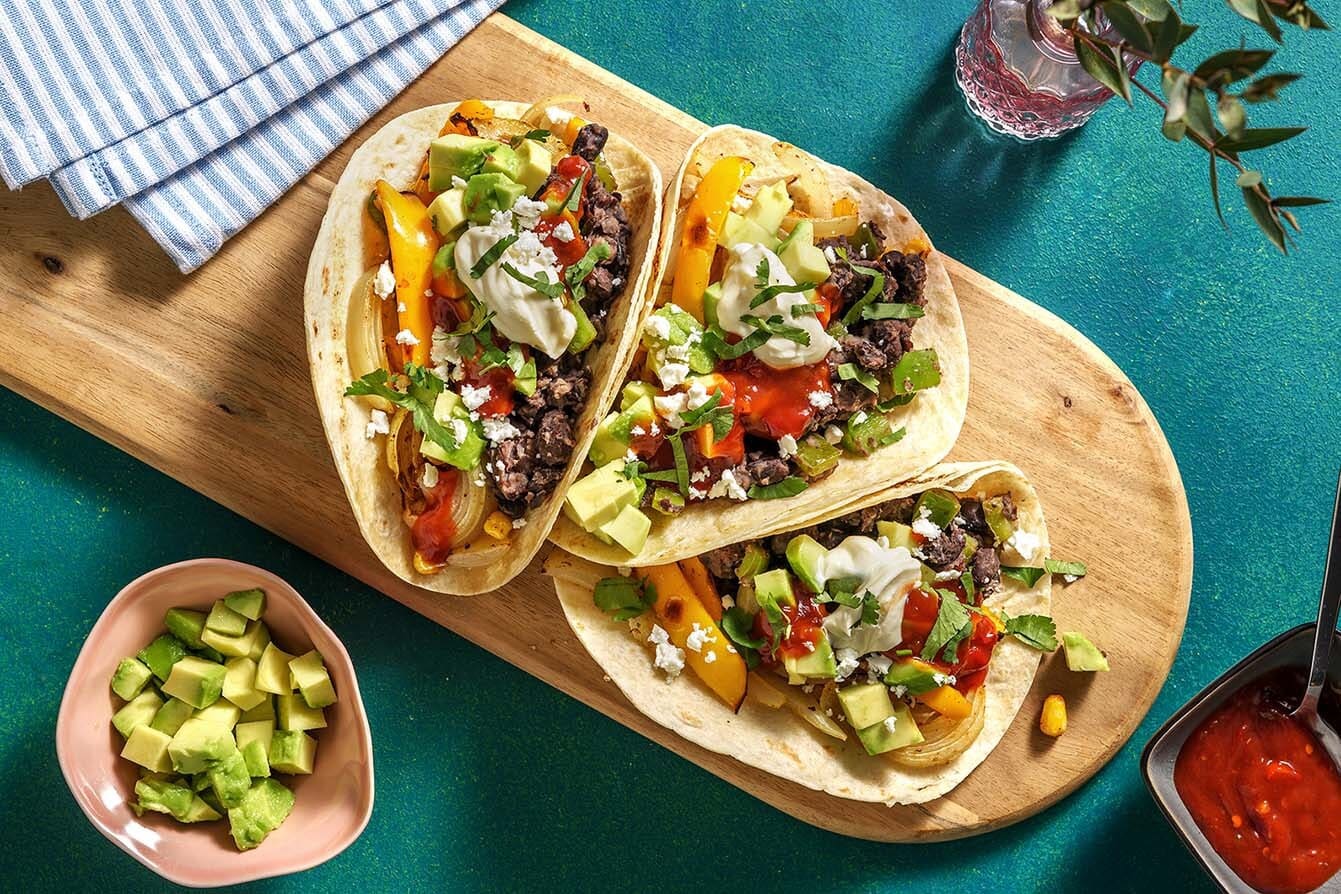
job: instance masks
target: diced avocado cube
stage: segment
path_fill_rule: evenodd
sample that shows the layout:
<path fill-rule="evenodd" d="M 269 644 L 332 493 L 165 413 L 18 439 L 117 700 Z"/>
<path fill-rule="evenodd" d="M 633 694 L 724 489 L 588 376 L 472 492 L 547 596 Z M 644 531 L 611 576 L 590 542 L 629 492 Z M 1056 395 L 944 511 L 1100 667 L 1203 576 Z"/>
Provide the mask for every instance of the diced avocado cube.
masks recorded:
<path fill-rule="evenodd" d="M 203 649 L 203 643 L 200 637 L 205 625 L 206 613 L 184 608 L 171 608 L 165 613 L 164 624 L 168 631 L 192 649 Z"/>
<path fill-rule="evenodd" d="M 326 726 L 323 709 L 310 707 L 300 694 L 291 692 L 277 696 L 277 725 L 279 730 L 297 731 L 322 728 Z"/>
<path fill-rule="evenodd" d="M 111 679 L 111 688 L 118 696 L 127 701 L 134 699 L 143 689 L 146 683 L 150 680 L 152 673 L 144 663 L 134 658 L 123 658 L 119 663 Z"/>
<path fill-rule="evenodd" d="M 500 211 L 510 210 L 516 202 L 526 191 L 525 187 L 503 174 L 494 172 L 477 174 L 469 178 L 465 190 L 463 202 L 467 220 L 477 224 L 488 224 L 493 214 Z"/>
<path fill-rule="evenodd" d="M 918 498 L 913 510 L 913 520 L 924 516 L 940 528 L 947 529 L 959 511 L 960 504 L 958 498 L 948 490 L 940 489 L 932 489 L 922 493 Z"/>
<path fill-rule="evenodd" d="M 205 782 L 205 789 L 197 791 L 197 797 L 204 801 L 208 807 L 220 814 L 224 814 L 225 810 L 219 802 L 213 790 L 208 787 L 208 781 L 207 774 L 202 773 L 197 777 Z"/>
<path fill-rule="evenodd" d="M 524 139 L 516 150 L 518 161 L 518 170 L 515 179 L 526 188 L 527 194 L 534 195 L 539 191 L 548 177 L 552 167 L 552 156 L 544 144 L 536 140 Z"/>
<path fill-rule="evenodd" d="M 165 694 L 182 700 L 197 709 L 206 707 L 212 704 L 220 697 L 226 670 L 224 666 L 193 656 L 186 656 L 173 665 L 171 673 L 162 686 L 162 690 Z"/>
<path fill-rule="evenodd" d="M 837 693 L 840 704 L 849 723 L 853 728 L 858 730 L 878 724 L 894 714 L 894 707 L 884 684 L 876 682 L 851 685 L 840 688 Z"/>
<path fill-rule="evenodd" d="M 137 805 L 140 809 L 168 814 L 180 820 L 188 814 L 195 796 L 190 788 L 175 782 L 156 779 L 145 778 L 137 781 L 134 791 L 137 797 Z"/>
<path fill-rule="evenodd" d="M 637 380 L 626 383 L 621 392 L 620 410 L 626 410 L 641 399 L 646 398 L 651 402 L 659 392 L 653 384 Z"/>
<path fill-rule="evenodd" d="M 1003 544 L 1010 540 L 1014 533 L 1015 527 L 1013 523 L 1006 515 L 1006 509 L 1005 496 L 994 496 L 983 501 L 983 507 L 985 519 L 997 542 Z"/>
<path fill-rule="evenodd" d="M 1062 636 L 1062 642 L 1069 671 L 1088 672 L 1110 671 L 1110 666 L 1106 657 L 1089 639 L 1079 632 L 1065 632 Z"/>
<path fill-rule="evenodd" d="M 574 482 L 567 493 L 564 505 L 564 513 L 585 530 L 593 532 L 617 516 L 625 506 L 634 506 L 638 500 L 636 485 L 622 474 L 625 464 L 621 458 L 596 469 Z"/>
<path fill-rule="evenodd" d="M 266 700 L 266 694 L 255 689 L 255 681 L 258 664 L 249 657 L 230 658 L 225 665 L 226 670 L 222 690 L 223 697 L 243 711 L 250 710 Z"/>
<path fill-rule="evenodd" d="M 453 176 L 467 180 L 482 169 L 488 154 L 499 146 L 498 142 L 473 136 L 453 133 L 447 133 L 433 140 L 429 149 L 429 169 L 428 188 L 434 192 L 442 192 L 453 186 Z"/>
<path fill-rule="evenodd" d="M 893 712 L 885 721 L 857 730 L 858 737 L 868 754 L 874 755 L 923 742 L 924 738 L 908 706 L 900 700 L 893 707 Z"/>
<path fill-rule="evenodd" d="M 166 680 L 174 664 L 186 656 L 186 646 L 180 639 L 169 634 L 164 634 L 157 637 L 138 654 L 138 659 L 147 666 L 159 680 Z"/>
<path fill-rule="evenodd" d="M 245 760 L 241 752 L 235 748 L 208 768 L 207 772 L 211 787 L 214 791 L 220 804 L 226 808 L 236 807 L 241 804 L 251 784 L 251 777 Z"/>
<path fill-rule="evenodd" d="M 445 389 L 437 397 L 434 407 L 434 416 L 437 421 L 456 429 L 453 420 L 460 420 L 465 423 L 466 438 L 454 449 L 448 450 L 435 441 L 424 439 L 421 445 L 421 453 L 425 456 L 460 469 L 473 469 L 478 463 L 485 447 L 479 424 L 469 418 L 469 413 L 457 393 Z"/>
<path fill-rule="evenodd" d="M 500 173 L 514 181 L 518 180 L 520 168 L 520 160 L 517 152 L 507 145 L 501 144 L 486 154 L 485 161 L 481 169 L 481 173 Z"/>
<path fill-rule="evenodd" d="M 268 721 L 273 725 L 275 718 L 274 697 L 269 693 L 262 693 L 266 697 L 253 708 L 244 712 L 239 723 L 262 721 Z"/>
<path fill-rule="evenodd" d="M 265 648 L 260 659 L 255 680 L 255 687 L 258 691 L 280 695 L 291 693 L 289 662 L 295 657 L 279 649 L 273 642 Z"/>
<path fill-rule="evenodd" d="M 251 647 L 246 657 L 258 663 L 261 656 L 265 648 L 271 641 L 271 637 L 267 625 L 262 621 L 259 620 L 255 622 L 256 626 L 252 636 Z"/>
<path fill-rule="evenodd" d="M 613 519 L 600 527 L 600 532 L 635 556 L 643 549 L 651 527 L 651 519 L 635 505 L 628 505 L 623 507 Z"/>
<path fill-rule="evenodd" d="M 214 821 L 221 819 L 221 814 L 212 807 L 198 795 L 194 795 L 190 806 L 184 815 L 177 817 L 181 822 L 190 823 Z"/>
<path fill-rule="evenodd" d="M 289 663 L 290 672 L 305 702 L 311 708 L 323 708 L 335 703 L 337 699 L 329 674 L 319 653 L 313 650 L 299 657 L 292 659 Z"/>
<path fill-rule="evenodd" d="M 778 241 L 774 233 L 765 229 L 756 222 L 733 211 L 729 211 L 718 236 L 718 244 L 727 250 L 739 244 L 760 244 L 771 251 L 777 247 Z"/>
<path fill-rule="evenodd" d="M 877 526 L 877 534 L 886 538 L 890 548 L 903 547 L 911 552 L 917 544 L 914 539 L 912 529 L 907 525 L 893 521 L 878 521 Z"/>
<path fill-rule="evenodd" d="M 153 728 L 170 736 L 174 735 L 185 721 L 191 717 L 195 709 L 187 703 L 177 698 L 171 698 L 160 707 L 154 716 L 150 724 Z"/>
<path fill-rule="evenodd" d="M 282 824 L 292 810 L 295 797 L 291 791 L 273 779 L 263 779 L 254 783 L 244 797 L 241 805 L 227 811 L 232 836 L 239 850 L 248 850 L 256 847 L 263 842 L 267 835 Z"/>
<path fill-rule="evenodd" d="M 775 569 L 755 575 L 754 580 L 756 599 L 761 603 L 770 603 L 780 607 L 786 605 L 794 606 L 796 602 L 789 573 L 784 569 Z"/>
<path fill-rule="evenodd" d="M 829 551 L 806 533 L 794 537 L 787 543 L 786 556 L 791 569 L 812 592 L 817 594 L 823 592 L 825 583 L 823 575 L 823 565 Z"/>
<path fill-rule="evenodd" d="M 574 316 L 576 325 L 574 333 L 567 347 L 568 353 L 577 354 L 585 350 L 596 338 L 598 332 L 579 301 L 568 301 L 565 308 Z"/>
<path fill-rule="evenodd" d="M 791 240 L 779 250 L 779 257 L 795 282 L 821 284 L 829 278 L 831 270 L 823 251 L 806 240 L 796 238 Z"/>
<path fill-rule="evenodd" d="M 191 654 L 214 663 L 223 664 L 226 659 L 221 653 L 209 646 L 204 646 L 199 649 L 192 650 Z"/>
<path fill-rule="evenodd" d="M 112 719 L 113 725 L 123 737 L 129 737 L 134 729 L 143 725 L 150 725 L 157 712 L 163 705 L 163 701 L 155 691 L 148 690 L 142 692 L 114 713 Z"/>
<path fill-rule="evenodd" d="M 830 679 L 836 676 L 836 663 L 832 648 L 828 638 L 821 629 L 819 637 L 814 643 L 814 650 L 800 656 L 784 656 L 784 666 L 790 678 L 805 679 Z"/>
<path fill-rule="evenodd" d="M 621 413 L 611 412 L 598 424 L 588 456 L 594 465 L 601 466 L 626 456 L 631 438 L 628 428 L 628 418 Z"/>
<path fill-rule="evenodd" d="M 457 187 L 441 193 L 428 205 L 428 213 L 434 229 L 440 236 L 447 237 L 452 235 L 458 227 L 466 222 L 465 197 L 465 188 Z"/>
<path fill-rule="evenodd" d="M 297 775 L 304 775 L 312 773 L 317 742 L 314 738 L 301 731 L 276 730 L 272 738 L 268 757 L 270 768 L 277 772 Z"/>
<path fill-rule="evenodd" d="M 192 717 L 220 725 L 230 730 L 239 722 L 242 712 L 237 706 L 224 699 L 220 699 L 207 707 L 196 711 Z"/>
<path fill-rule="evenodd" d="M 253 742 L 260 742 L 268 753 L 270 743 L 275 727 L 272 721 L 251 721 L 238 724 L 234 730 L 235 741 L 240 749 Z"/>
<path fill-rule="evenodd" d="M 265 591 L 259 588 L 250 589 L 232 592 L 224 597 L 224 603 L 228 608 L 250 620 L 254 621 L 260 619 L 265 610 L 266 604 Z"/>
<path fill-rule="evenodd" d="M 190 776 L 191 786 L 192 790 L 198 793 L 206 791 L 210 788 L 210 784 L 207 771 L 204 771 Z"/>
<path fill-rule="evenodd" d="M 705 322 L 710 325 L 719 325 L 719 319 L 717 310 L 722 297 L 722 282 L 717 282 L 707 285 L 703 295 L 703 303 Z"/>
<path fill-rule="evenodd" d="M 245 631 L 239 635 L 230 635 L 211 629 L 207 626 L 202 635 L 202 639 L 206 645 L 218 651 L 224 657 L 242 657 L 249 656 L 260 631 L 261 621 L 253 621 L 247 623 Z"/>
<path fill-rule="evenodd" d="M 786 181 L 778 180 L 759 189 L 754 199 L 745 212 L 745 217 L 756 224 L 771 235 L 778 231 L 786 215 L 793 208 L 793 201 L 788 192 Z"/>
<path fill-rule="evenodd" d="M 167 749 L 174 769 L 179 773 L 190 774 L 203 772 L 214 762 L 237 750 L 231 731 L 223 725 L 194 717 L 185 722 L 172 738 Z"/>
<path fill-rule="evenodd" d="M 241 746 L 241 752 L 248 773 L 251 778 L 260 778 L 269 777 L 271 772 L 268 757 L 268 745 L 258 740 L 249 742 L 245 746 Z"/>
<path fill-rule="evenodd" d="M 943 684 L 936 682 L 937 670 L 931 665 L 914 658 L 902 658 L 895 661 L 885 675 L 884 682 L 887 687 L 901 687 L 906 694 L 917 696 L 931 691 Z"/>
<path fill-rule="evenodd" d="M 169 745 L 171 737 L 153 728 L 146 723 L 135 727 L 129 734 L 120 756 L 148 770 L 155 772 L 170 772 L 173 768 L 172 762 L 169 756 Z"/>
<path fill-rule="evenodd" d="M 757 543 L 750 543 L 746 545 L 745 550 L 735 570 L 737 578 L 742 581 L 750 581 L 758 574 L 766 570 L 770 560 L 770 553 Z"/>
<path fill-rule="evenodd" d="M 223 600 L 217 600 L 213 605 L 206 619 L 206 630 L 213 631 L 230 636 L 240 636 L 245 632 L 248 620 L 246 617 L 229 607 Z"/>

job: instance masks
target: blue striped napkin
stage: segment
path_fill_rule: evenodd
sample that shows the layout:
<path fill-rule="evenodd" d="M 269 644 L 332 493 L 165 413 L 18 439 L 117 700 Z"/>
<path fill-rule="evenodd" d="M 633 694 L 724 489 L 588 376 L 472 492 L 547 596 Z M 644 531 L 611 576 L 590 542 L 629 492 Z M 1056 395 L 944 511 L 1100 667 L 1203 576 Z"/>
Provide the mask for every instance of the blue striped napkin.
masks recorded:
<path fill-rule="evenodd" d="M 65 0 L 0 0 L 0 174 L 11 189 L 46 176 L 70 212 L 81 219 L 122 201 L 185 273 L 199 266 L 501 3 L 497 0 Z"/>

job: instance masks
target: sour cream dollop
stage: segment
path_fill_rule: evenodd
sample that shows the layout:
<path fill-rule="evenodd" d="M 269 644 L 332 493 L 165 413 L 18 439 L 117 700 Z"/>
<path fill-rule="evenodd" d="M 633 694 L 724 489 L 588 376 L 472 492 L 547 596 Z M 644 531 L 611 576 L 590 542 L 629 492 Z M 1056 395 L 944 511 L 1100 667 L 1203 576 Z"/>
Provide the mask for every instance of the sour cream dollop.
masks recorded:
<path fill-rule="evenodd" d="M 727 331 L 746 337 L 756 328 L 740 319 L 747 314 L 766 319 L 774 315 L 780 315 L 784 324 L 801 328 L 810 336 L 809 346 L 778 336 L 772 336 L 753 353 L 768 366 L 778 369 L 785 369 L 814 364 L 823 359 L 836 344 L 812 312 L 793 318 L 790 308 L 810 301 L 806 293 L 783 292 L 753 309 L 749 305 L 761 290 L 756 284 L 760 262 L 768 261 L 767 285 L 795 285 L 795 281 L 777 255 L 763 245 L 755 243 L 740 243 L 728 251 L 717 312 L 719 325 Z"/>
<path fill-rule="evenodd" d="M 875 625 L 861 625 L 862 608 L 839 605 L 825 619 L 823 626 L 834 649 L 850 649 L 859 656 L 894 649 L 902 642 L 902 622 L 909 589 L 921 579 L 920 564 L 905 547 L 886 548 L 870 537 L 852 536 L 845 539 L 822 558 L 818 570 L 822 584 L 830 580 L 848 577 L 860 579 L 863 589 L 875 595 L 880 611 L 879 623 Z"/>
<path fill-rule="evenodd" d="M 454 253 L 457 274 L 474 295 L 494 314 L 492 322 L 495 329 L 509 340 L 539 349 L 552 358 L 561 357 L 574 336 L 577 326 L 576 318 L 559 299 L 552 299 L 513 277 L 502 268 L 505 261 L 526 277 L 538 278 L 542 275 L 550 282 L 560 282 L 554 252 L 542 244 L 534 232 L 523 229 L 513 244 L 477 278 L 470 275 L 471 268 L 500 240 L 512 234 L 511 214 L 497 215 L 489 225 L 469 227 L 457 241 Z"/>

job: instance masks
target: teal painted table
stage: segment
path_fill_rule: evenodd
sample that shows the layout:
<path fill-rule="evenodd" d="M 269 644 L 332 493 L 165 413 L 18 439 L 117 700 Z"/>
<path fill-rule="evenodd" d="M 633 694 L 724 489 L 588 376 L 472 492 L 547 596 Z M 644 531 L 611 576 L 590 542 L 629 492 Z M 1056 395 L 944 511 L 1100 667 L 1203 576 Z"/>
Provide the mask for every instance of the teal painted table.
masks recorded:
<path fill-rule="evenodd" d="M 51 740 L 60 692 L 83 637 L 118 587 L 151 567 L 190 556 L 221 555 L 259 564 L 288 577 L 344 639 L 358 667 L 378 754 L 377 808 L 363 838 L 336 860 L 307 873 L 251 886 L 272 891 L 737 889 L 854 890 L 1198 890 L 1210 888 L 1159 818 L 1140 781 L 1137 762 L 1144 739 L 1184 700 L 1252 646 L 1311 615 L 1320 579 L 1331 487 L 1341 455 L 1341 311 L 1336 304 L 1338 211 L 1325 207 L 1307 215 L 1303 252 L 1286 261 L 1274 255 L 1230 196 L 1231 235 L 1222 236 L 1209 203 L 1201 153 L 1163 145 L 1148 103 L 1131 112 L 1113 104 L 1078 134 L 1047 145 L 1023 146 L 987 138 L 968 118 L 952 83 L 950 53 L 968 1 L 904 13 L 905 4 L 740 3 L 663 11 L 659 2 L 516 0 L 507 9 L 522 22 L 709 123 L 733 121 L 790 139 L 867 177 L 905 201 L 946 252 L 1065 317 L 1109 353 L 1142 391 L 1162 424 L 1182 468 L 1196 533 L 1196 585 L 1183 646 L 1164 691 L 1131 743 L 1087 786 L 1044 814 L 987 837 L 939 845 L 893 846 L 847 840 L 795 822 L 10 393 L 0 392 L 0 640 L 10 671 L 0 678 L 0 879 L 20 890 L 146 891 L 165 886 L 87 825 L 61 781 Z M 1292 114 L 1257 108 L 1263 123 L 1310 123 L 1314 130 L 1264 160 L 1278 191 L 1341 196 L 1334 34 L 1291 35 L 1282 68 L 1310 73 L 1290 90 Z M 1241 30 L 1218 4 L 1194 46 L 1235 43 Z"/>

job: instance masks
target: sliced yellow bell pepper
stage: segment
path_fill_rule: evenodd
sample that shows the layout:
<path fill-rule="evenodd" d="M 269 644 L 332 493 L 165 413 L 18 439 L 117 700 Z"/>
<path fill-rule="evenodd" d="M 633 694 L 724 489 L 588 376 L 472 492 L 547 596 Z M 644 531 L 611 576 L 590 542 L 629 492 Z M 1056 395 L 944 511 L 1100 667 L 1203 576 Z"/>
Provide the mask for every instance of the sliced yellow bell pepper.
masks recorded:
<path fill-rule="evenodd" d="M 563 141 L 571 147 L 579 132 L 588 122 L 578 116 L 574 115 L 567 121 L 562 137 Z"/>
<path fill-rule="evenodd" d="M 703 294 L 709 283 L 710 272 L 719 234 L 734 199 L 745 179 L 753 169 L 753 163 L 741 157 L 729 156 L 716 161 L 699 184 L 684 214 L 671 297 L 676 304 L 704 323 Z"/>
<path fill-rule="evenodd" d="M 915 697 L 921 702 L 945 717 L 952 719 L 962 719 L 968 717 L 972 712 L 972 704 L 968 699 L 952 686 L 944 685 Z"/>
<path fill-rule="evenodd" d="M 702 561 L 695 556 L 679 561 L 680 568 L 695 593 L 703 604 L 708 613 L 715 622 L 720 621 L 723 613 L 722 602 L 710 575 Z"/>
<path fill-rule="evenodd" d="M 408 330 L 416 340 L 416 344 L 404 346 L 405 361 L 427 366 L 430 353 L 433 323 L 429 298 L 432 280 L 432 262 L 439 245 L 439 238 L 432 225 L 426 206 L 415 196 L 402 194 L 386 181 L 380 179 L 376 185 L 379 203 L 387 224 L 392 266 L 396 279 L 396 293 L 399 307 L 398 318 L 401 330 Z"/>
<path fill-rule="evenodd" d="M 635 573 L 654 587 L 657 595 L 652 608 L 658 622 L 667 632 L 671 641 L 685 652 L 686 661 L 700 679 L 733 711 L 738 711 L 746 694 L 747 668 L 743 658 L 737 651 L 728 651 L 728 641 L 694 591 L 678 564 L 634 568 Z M 697 651 L 686 646 L 695 624 L 710 632 L 712 638 Z"/>

